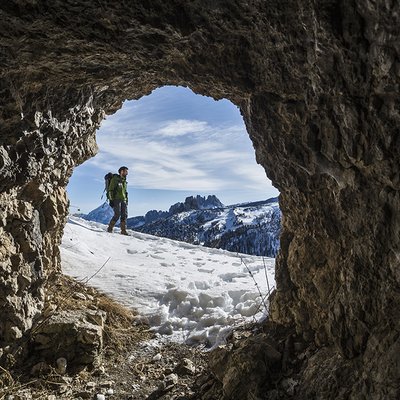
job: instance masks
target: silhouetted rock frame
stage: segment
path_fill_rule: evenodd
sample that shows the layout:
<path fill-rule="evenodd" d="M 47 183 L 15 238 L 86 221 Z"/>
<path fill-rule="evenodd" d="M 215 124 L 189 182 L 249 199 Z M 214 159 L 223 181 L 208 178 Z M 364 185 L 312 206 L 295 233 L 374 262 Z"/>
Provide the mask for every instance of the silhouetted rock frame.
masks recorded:
<path fill-rule="evenodd" d="M 395 398 L 399 396 L 400 214 L 399 53 L 400 7 L 398 2 L 340 1 L 223 0 L 73 1 L 9 0 L 0 4 L 0 103 L 0 302 L 1 306 L 0 337 L 3 356 L 7 345 L 25 337 L 42 310 L 45 294 L 44 285 L 60 267 L 59 246 L 68 210 L 65 188 L 75 167 L 96 154 L 95 132 L 104 116 L 118 111 L 125 99 L 137 99 L 164 85 L 186 85 L 196 93 L 231 101 L 240 108 L 259 162 L 280 192 L 280 205 L 283 215 L 281 247 L 276 266 L 277 290 L 271 302 L 271 323 L 292 328 L 307 342 L 322 350 L 312 359 L 324 366 L 318 354 L 330 355 L 332 367 L 340 359 L 351 363 L 349 378 L 336 386 L 317 379 L 314 387 L 305 377 L 298 390 L 303 397 L 336 392 L 338 398 Z"/>

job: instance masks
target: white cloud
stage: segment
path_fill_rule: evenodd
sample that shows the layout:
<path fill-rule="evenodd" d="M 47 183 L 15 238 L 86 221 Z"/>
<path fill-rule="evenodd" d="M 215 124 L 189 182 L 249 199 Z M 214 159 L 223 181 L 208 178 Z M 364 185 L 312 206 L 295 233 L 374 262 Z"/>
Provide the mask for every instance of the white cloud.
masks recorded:
<path fill-rule="evenodd" d="M 206 131 L 208 127 L 208 123 L 204 121 L 179 119 L 177 120 L 167 121 L 164 126 L 155 131 L 156 134 L 160 134 L 164 136 L 171 137 L 186 135 L 192 133 L 202 132 Z"/>
<path fill-rule="evenodd" d="M 222 143 L 208 141 L 191 143 L 171 143 L 162 140 L 158 141 L 154 140 L 148 141 L 141 137 L 127 137 L 121 140 L 111 136 L 104 136 L 99 142 L 100 153 L 90 161 L 91 165 L 98 167 L 104 172 L 116 170 L 122 164 L 127 165 L 130 169 L 129 181 L 131 186 L 149 189 L 192 190 L 210 191 L 221 190 L 236 184 L 228 174 L 234 169 L 234 165 L 242 155 L 237 151 L 225 149 Z"/>
<path fill-rule="evenodd" d="M 237 187 L 255 189 L 268 183 L 263 169 L 255 163 L 254 150 L 243 125 L 219 125 L 195 119 L 156 120 L 154 116 L 151 120 L 145 109 L 133 108 L 127 109 L 123 107 L 118 113 L 118 118 L 110 118 L 104 122 L 97 138 L 100 153 L 91 161 L 92 165 L 105 171 L 116 170 L 121 165 L 127 165 L 130 169 L 129 182 L 131 186 L 144 189 L 166 189 L 170 190 L 219 191 Z"/>

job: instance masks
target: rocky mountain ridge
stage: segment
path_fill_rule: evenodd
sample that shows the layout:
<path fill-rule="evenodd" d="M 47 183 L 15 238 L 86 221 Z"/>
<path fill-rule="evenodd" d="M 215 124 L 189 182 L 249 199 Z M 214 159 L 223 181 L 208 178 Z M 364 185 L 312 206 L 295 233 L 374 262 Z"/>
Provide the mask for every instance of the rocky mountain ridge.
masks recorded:
<path fill-rule="evenodd" d="M 141 232 L 195 244 L 253 255 L 262 255 L 270 257 L 275 257 L 279 248 L 279 240 L 281 216 L 277 197 L 262 201 L 224 206 L 217 197 L 212 195 L 207 197 L 195 196 L 187 197 L 184 202 L 179 202 L 171 206 L 168 211 L 161 211 L 151 210 L 144 215 L 128 218 L 127 223 L 128 228 Z M 108 223 L 112 215 L 112 210 L 106 202 L 82 218 L 103 223 Z"/>
<path fill-rule="evenodd" d="M 220 201 L 215 195 L 210 195 L 206 198 L 199 195 L 195 196 L 197 197 L 191 196 L 187 197 L 183 203 L 181 202 L 176 203 L 170 207 L 169 212 L 170 215 L 180 213 L 185 211 L 217 208 L 224 206 Z"/>
<path fill-rule="evenodd" d="M 131 228 L 141 232 L 206 246 L 224 249 L 230 251 L 262 256 L 275 257 L 279 248 L 279 237 L 281 216 L 277 198 L 262 202 L 233 205 L 210 209 L 190 210 L 170 215 L 165 218 L 161 218 L 150 223 Z"/>

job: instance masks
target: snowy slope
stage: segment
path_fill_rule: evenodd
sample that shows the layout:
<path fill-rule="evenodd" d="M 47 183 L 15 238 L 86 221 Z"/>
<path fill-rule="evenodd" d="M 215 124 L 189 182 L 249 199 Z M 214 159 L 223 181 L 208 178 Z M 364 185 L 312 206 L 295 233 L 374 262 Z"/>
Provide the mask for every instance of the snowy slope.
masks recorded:
<path fill-rule="evenodd" d="M 86 279 L 92 277 L 88 283 L 111 295 L 126 305 L 135 307 L 150 323 L 155 330 L 161 334 L 169 335 L 173 340 L 201 343 L 212 346 L 236 323 L 263 317 L 264 307 L 261 303 L 259 289 L 264 297 L 269 287 L 274 286 L 274 259 L 231 253 L 224 250 L 212 249 L 130 231 L 132 236 L 127 237 L 117 233 L 109 234 L 105 232 L 106 226 L 72 216 L 66 226 L 61 247 L 63 272 L 79 279 Z"/>

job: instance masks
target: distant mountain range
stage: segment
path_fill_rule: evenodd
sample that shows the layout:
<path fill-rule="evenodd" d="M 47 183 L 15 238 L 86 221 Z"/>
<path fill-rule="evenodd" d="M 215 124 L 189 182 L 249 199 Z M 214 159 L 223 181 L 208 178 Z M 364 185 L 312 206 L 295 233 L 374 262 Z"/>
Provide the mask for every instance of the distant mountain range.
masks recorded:
<path fill-rule="evenodd" d="M 278 198 L 273 198 L 263 201 L 224 206 L 216 196 L 211 195 L 207 197 L 197 196 L 187 197 L 184 202 L 180 202 L 171 206 L 168 211 L 161 211 L 151 210 L 144 215 L 128 218 L 127 223 L 128 228 L 141 232 L 191 243 L 248 254 L 275 257 L 279 248 L 279 239 L 281 220 L 281 213 L 279 207 Z M 86 215 L 80 215 L 85 219 L 107 224 L 114 213 L 109 204 L 105 203 Z"/>

